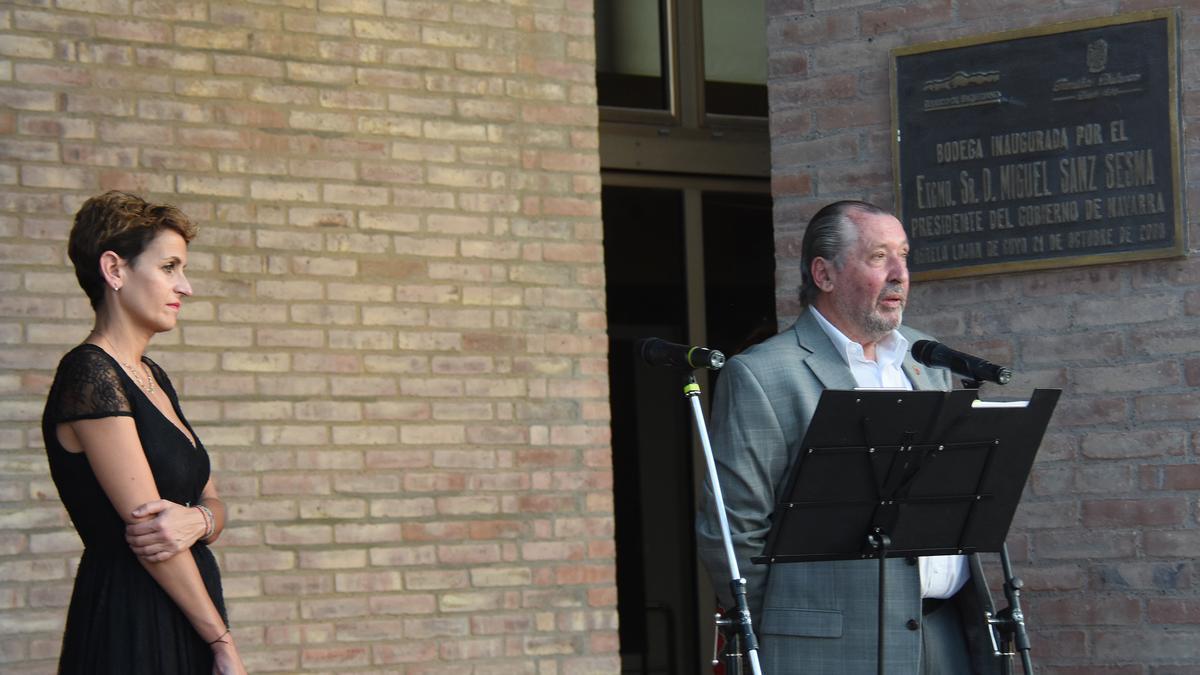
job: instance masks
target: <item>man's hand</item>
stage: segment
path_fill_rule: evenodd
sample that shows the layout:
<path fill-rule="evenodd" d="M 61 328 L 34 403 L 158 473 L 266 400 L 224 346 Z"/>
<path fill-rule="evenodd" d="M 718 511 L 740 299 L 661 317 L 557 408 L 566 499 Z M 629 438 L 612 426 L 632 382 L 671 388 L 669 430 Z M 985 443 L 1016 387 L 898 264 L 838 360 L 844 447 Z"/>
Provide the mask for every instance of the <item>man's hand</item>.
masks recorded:
<path fill-rule="evenodd" d="M 206 533 L 205 517 L 197 510 L 166 500 L 160 499 L 137 506 L 131 514 L 140 521 L 126 526 L 126 539 L 135 555 L 149 562 L 161 562 L 169 559 L 178 553 L 187 550 Z"/>

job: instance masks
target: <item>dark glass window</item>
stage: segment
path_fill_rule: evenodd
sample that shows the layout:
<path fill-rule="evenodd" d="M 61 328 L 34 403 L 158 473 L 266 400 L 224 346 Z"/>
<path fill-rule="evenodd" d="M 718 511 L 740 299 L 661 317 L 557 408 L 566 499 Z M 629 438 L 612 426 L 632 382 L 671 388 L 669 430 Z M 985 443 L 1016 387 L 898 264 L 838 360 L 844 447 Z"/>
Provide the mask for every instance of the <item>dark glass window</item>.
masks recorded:
<path fill-rule="evenodd" d="M 665 26 L 665 0 L 597 0 L 595 7 L 597 64 L 597 88 L 599 105 L 604 106 L 655 110 L 670 110 L 667 47 L 669 43 Z"/>
<path fill-rule="evenodd" d="M 763 1 L 702 0 L 703 22 L 705 112 L 712 114 L 759 117 L 767 117 L 768 107 L 766 80 L 767 68 L 766 32 Z"/>

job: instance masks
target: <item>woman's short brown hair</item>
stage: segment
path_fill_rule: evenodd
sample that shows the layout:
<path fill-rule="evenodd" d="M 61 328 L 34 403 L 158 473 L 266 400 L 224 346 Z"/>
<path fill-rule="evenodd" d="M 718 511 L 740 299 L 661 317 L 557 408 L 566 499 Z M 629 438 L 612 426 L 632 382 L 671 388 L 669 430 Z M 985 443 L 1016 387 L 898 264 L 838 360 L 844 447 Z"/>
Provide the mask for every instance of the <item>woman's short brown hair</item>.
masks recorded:
<path fill-rule="evenodd" d="M 132 263 L 159 233 L 166 229 L 175 230 L 189 243 L 195 236 L 198 229 L 179 209 L 171 205 L 150 203 L 135 195 L 118 191 L 110 191 L 87 200 L 77 212 L 69 238 L 68 251 L 78 282 L 88 296 L 93 309 L 99 309 L 104 297 L 104 281 L 100 271 L 99 259 L 104 252 L 111 251 Z"/>

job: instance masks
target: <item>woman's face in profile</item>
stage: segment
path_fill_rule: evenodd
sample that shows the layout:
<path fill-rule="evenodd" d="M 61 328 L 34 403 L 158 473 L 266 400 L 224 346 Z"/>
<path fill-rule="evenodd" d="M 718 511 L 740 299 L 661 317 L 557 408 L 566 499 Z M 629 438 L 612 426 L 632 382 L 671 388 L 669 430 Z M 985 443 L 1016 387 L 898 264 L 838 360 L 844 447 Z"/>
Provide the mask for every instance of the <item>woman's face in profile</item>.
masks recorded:
<path fill-rule="evenodd" d="M 116 302 L 135 323 L 153 332 L 167 332 L 175 327 L 184 297 L 192 295 L 192 289 L 185 275 L 187 260 L 187 243 L 179 233 L 170 229 L 162 229 L 134 261 L 123 261 L 124 281 L 120 291 L 114 294 Z"/>

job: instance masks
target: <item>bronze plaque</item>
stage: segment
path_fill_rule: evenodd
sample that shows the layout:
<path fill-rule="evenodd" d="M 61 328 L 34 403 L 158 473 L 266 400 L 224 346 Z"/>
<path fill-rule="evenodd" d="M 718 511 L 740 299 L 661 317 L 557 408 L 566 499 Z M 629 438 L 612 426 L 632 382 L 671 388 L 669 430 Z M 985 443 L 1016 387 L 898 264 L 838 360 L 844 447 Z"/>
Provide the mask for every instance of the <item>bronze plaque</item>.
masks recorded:
<path fill-rule="evenodd" d="M 898 212 L 910 239 L 909 269 L 916 279 L 929 279 L 1177 256 L 1185 254 L 1179 139 L 1177 21 L 1174 10 L 1158 11 L 903 48 L 893 51 L 892 66 L 895 176 Z"/>

